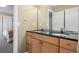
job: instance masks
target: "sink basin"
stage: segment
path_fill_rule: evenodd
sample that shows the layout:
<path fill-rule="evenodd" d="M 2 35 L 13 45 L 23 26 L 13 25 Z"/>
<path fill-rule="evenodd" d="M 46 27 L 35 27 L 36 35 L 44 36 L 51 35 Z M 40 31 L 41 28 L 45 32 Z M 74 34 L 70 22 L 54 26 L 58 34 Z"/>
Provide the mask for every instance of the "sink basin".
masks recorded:
<path fill-rule="evenodd" d="M 69 35 L 63 34 L 58 34 L 56 33 L 51 35 L 60 36 L 64 36 L 65 37 Z"/>

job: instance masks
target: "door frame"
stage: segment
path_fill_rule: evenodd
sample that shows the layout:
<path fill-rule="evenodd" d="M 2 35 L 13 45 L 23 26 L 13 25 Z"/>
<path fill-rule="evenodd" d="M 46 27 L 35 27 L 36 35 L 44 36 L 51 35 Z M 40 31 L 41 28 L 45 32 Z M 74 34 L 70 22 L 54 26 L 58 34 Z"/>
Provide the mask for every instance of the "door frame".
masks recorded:
<path fill-rule="evenodd" d="M 49 12 L 51 12 L 52 14 L 52 19 L 53 21 L 53 12 L 54 14 L 53 10 L 49 9 L 48 8 L 47 12 L 48 24 L 47 25 L 49 30 Z"/>
<path fill-rule="evenodd" d="M 14 5 L 13 10 L 13 53 L 18 53 L 18 48 L 19 44 L 18 43 L 18 31 L 19 27 L 18 29 L 19 22 L 18 17 L 18 5 Z"/>
<path fill-rule="evenodd" d="M 77 49 L 77 53 L 79 53 L 79 6 L 78 8 L 78 40 Z"/>

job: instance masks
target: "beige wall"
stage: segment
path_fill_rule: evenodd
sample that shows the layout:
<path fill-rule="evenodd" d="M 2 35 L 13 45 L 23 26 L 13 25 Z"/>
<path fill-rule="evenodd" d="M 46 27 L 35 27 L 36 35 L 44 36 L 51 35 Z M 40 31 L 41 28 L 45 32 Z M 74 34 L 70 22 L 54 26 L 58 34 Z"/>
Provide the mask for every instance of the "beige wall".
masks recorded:
<path fill-rule="evenodd" d="M 38 27 L 39 29 L 44 28 L 46 28 L 49 21 L 48 16 L 48 9 L 52 9 L 51 10 L 53 9 L 49 6 L 39 6 L 38 11 Z"/>
<path fill-rule="evenodd" d="M 18 7 L 18 14 L 20 26 L 19 27 L 19 34 L 18 32 L 19 36 L 19 44 L 18 42 L 19 45 L 18 50 L 19 48 L 19 52 L 25 52 L 26 50 L 26 31 L 29 30 L 37 30 L 37 7 L 35 6 L 30 6 L 32 5 L 28 6 L 30 5 L 24 6 L 26 5 L 21 5 L 19 6 Z M 51 7 L 45 6 L 39 6 L 38 9 L 38 16 L 39 24 L 42 24 L 38 26 L 40 27 L 38 27 L 40 30 L 41 27 L 45 27 L 48 21 L 47 14 L 47 12 L 48 8 L 53 9 Z"/>
<path fill-rule="evenodd" d="M 36 9 L 32 6 L 19 6 L 19 20 L 20 24 L 19 29 L 19 52 L 24 52 L 26 49 L 26 31 L 29 30 L 36 30 L 37 28 L 36 24 L 37 26 L 36 21 L 37 23 L 36 16 Z"/>

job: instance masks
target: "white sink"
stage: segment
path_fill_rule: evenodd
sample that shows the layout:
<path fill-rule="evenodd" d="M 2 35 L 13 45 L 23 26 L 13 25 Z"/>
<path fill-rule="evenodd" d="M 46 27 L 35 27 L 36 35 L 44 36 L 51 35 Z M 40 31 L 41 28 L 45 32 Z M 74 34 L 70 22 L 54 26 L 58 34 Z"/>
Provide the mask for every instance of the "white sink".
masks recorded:
<path fill-rule="evenodd" d="M 65 34 L 58 34 L 56 33 L 51 35 L 60 36 L 69 36 Z"/>

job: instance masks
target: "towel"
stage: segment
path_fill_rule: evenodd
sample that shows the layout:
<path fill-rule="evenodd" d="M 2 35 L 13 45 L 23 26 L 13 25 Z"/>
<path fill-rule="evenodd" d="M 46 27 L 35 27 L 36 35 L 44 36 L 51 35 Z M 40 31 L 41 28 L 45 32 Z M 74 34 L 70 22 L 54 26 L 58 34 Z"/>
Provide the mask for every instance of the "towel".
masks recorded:
<path fill-rule="evenodd" d="M 7 43 L 9 43 L 9 36 L 8 31 L 4 30 L 6 31 L 3 31 L 3 37 L 5 37 L 7 39 Z"/>

